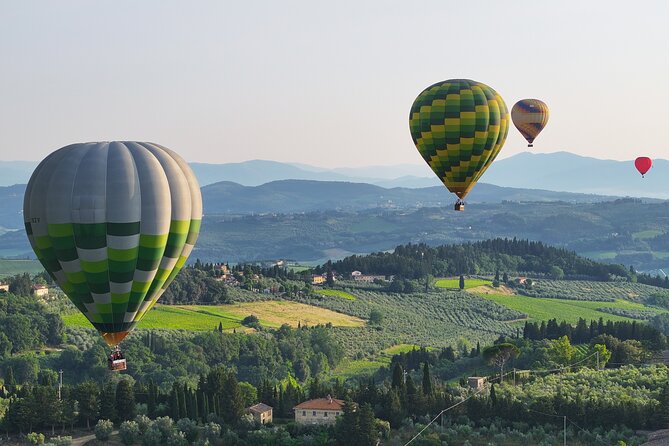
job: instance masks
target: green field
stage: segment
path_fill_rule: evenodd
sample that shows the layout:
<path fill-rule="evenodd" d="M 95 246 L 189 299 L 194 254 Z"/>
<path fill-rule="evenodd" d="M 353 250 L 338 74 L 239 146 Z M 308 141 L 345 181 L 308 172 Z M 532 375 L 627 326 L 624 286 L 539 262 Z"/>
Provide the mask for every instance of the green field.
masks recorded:
<path fill-rule="evenodd" d="M 649 230 L 645 230 L 636 232 L 632 234 L 632 239 L 637 240 L 650 239 L 655 237 L 664 233 L 664 231 L 659 230 L 655 229 L 651 229 Z"/>
<path fill-rule="evenodd" d="M 311 326 L 319 324 L 331 323 L 335 326 L 352 327 L 364 325 L 364 320 L 322 308 L 299 303 L 284 301 L 263 301 L 213 306 L 197 305 L 157 305 L 145 315 L 141 322 L 141 328 L 182 329 L 196 331 L 207 331 L 212 330 L 222 324 L 225 330 L 241 327 L 241 320 L 250 315 L 256 315 L 264 327 L 277 328 L 284 324 L 295 326 L 301 323 Z M 63 315 L 64 323 L 69 326 L 73 326 L 90 328 L 90 322 L 80 313 Z"/>
<path fill-rule="evenodd" d="M 659 313 L 664 311 L 620 299 L 613 302 L 581 301 L 561 299 L 542 298 L 514 295 L 481 294 L 480 297 L 491 300 L 495 302 L 528 315 L 528 319 L 537 321 L 555 318 L 559 321 L 564 320 L 572 324 L 577 323 L 579 318 L 583 318 L 587 321 L 596 320 L 600 318 L 616 321 L 633 319 L 598 311 L 598 308 L 618 308 L 636 310 L 646 310 L 655 311 Z"/>
<path fill-rule="evenodd" d="M 148 312 L 143 319 L 140 326 L 147 329 L 155 328 L 170 329 L 180 329 L 196 331 L 210 331 L 218 327 L 220 322 L 226 330 L 240 327 L 242 318 L 214 313 L 211 310 L 217 307 L 202 307 L 201 310 L 188 309 L 178 306 L 156 305 L 153 309 Z M 91 323 L 79 312 L 61 316 L 66 326 L 70 326 L 91 328 Z"/>
<path fill-rule="evenodd" d="M 332 289 L 320 289 L 314 292 L 317 294 L 328 296 L 333 296 L 343 298 L 348 300 L 355 301 L 357 298 L 353 295 L 345 291 Z"/>
<path fill-rule="evenodd" d="M 435 285 L 436 287 L 440 288 L 455 289 L 459 289 L 459 278 L 441 278 L 436 280 Z M 490 280 L 476 279 L 465 278 L 465 289 L 468 289 L 484 285 L 489 285 L 492 283 Z"/>
<path fill-rule="evenodd" d="M 45 270 L 44 269 L 38 260 L 16 260 L 0 259 L 0 277 L 6 277 L 26 272 L 32 274 L 36 274 Z"/>
<path fill-rule="evenodd" d="M 384 361 L 364 359 L 358 360 L 345 360 L 340 363 L 337 368 L 331 371 L 331 376 L 339 377 L 345 380 L 356 377 L 368 375 L 372 375 L 377 372 L 380 367 L 389 365 L 391 361 Z"/>

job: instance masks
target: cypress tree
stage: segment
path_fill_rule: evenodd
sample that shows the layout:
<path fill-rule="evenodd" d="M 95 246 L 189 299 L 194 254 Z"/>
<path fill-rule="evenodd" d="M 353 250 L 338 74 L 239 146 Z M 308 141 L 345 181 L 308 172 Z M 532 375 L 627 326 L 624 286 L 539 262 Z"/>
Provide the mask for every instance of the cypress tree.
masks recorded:
<path fill-rule="evenodd" d="M 179 404 L 179 400 L 178 391 L 179 387 L 177 383 L 174 383 L 170 395 L 170 404 L 169 402 L 170 410 L 170 414 L 173 420 L 180 420 Z"/>
<path fill-rule="evenodd" d="M 116 409 L 118 420 L 126 421 L 134 419 L 136 414 L 135 405 L 135 396 L 133 387 L 127 379 L 119 381 L 116 388 Z"/>
<path fill-rule="evenodd" d="M 116 388 L 112 382 L 109 381 L 104 384 L 100 397 L 100 402 L 99 419 L 116 420 Z"/>
<path fill-rule="evenodd" d="M 148 417 L 152 419 L 155 418 L 156 402 L 156 392 L 157 390 L 153 379 L 150 379 L 148 387 L 147 410 Z"/>
<path fill-rule="evenodd" d="M 422 386 L 423 394 L 427 396 L 431 395 L 433 392 L 432 380 L 430 374 L 429 363 L 425 361 L 423 369 L 423 373 Z"/>
<path fill-rule="evenodd" d="M 459 282 L 459 286 L 460 290 L 464 290 L 465 288 L 465 280 L 463 275 L 460 275 Z"/>
<path fill-rule="evenodd" d="M 182 386 L 178 386 L 178 398 L 179 418 L 174 419 L 176 420 L 187 417 L 187 413 L 186 394 L 187 388 L 185 384 Z"/>
<path fill-rule="evenodd" d="M 363 446 L 374 446 L 377 444 L 378 436 L 377 430 L 375 424 L 375 420 L 374 413 L 370 404 L 366 402 L 360 409 L 357 415 L 358 420 L 357 424 L 358 430 L 356 437 L 356 441 L 352 444 Z"/>
<path fill-rule="evenodd" d="M 391 387 L 397 389 L 404 389 L 404 371 L 402 367 L 399 363 L 396 363 L 393 370 Z"/>

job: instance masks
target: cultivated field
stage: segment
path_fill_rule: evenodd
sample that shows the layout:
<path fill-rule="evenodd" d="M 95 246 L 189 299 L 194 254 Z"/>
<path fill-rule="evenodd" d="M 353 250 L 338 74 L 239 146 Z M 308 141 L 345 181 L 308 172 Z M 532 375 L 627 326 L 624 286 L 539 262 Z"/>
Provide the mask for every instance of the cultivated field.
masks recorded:
<path fill-rule="evenodd" d="M 252 314 L 258 317 L 263 326 L 277 328 L 285 323 L 294 326 L 301 324 L 313 325 L 331 323 L 335 326 L 354 327 L 364 325 L 364 320 L 322 308 L 293 302 L 281 301 L 265 301 L 215 306 L 191 305 L 156 305 L 142 320 L 139 327 L 146 328 L 183 329 L 197 331 L 210 331 L 222 324 L 224 330 L 229 330 L 241 327 L 241 321 L 246 317 Z M 62 316 L 66 325 L 90 328 L 90 324 L 84 316 L 78 312 Z"/>
<path fill-rule="evenodd" d="M 440 278 L 435 281 L 435 286 L 439 288 L 454 289 L 459 289 L 459 278 Z M 467 289 L 484 285 L 488 285 L 492 283 L 490 280 L 486 280 L 469 278 L 465 278 L 465 289 Z"/>
<path fill-rule="evenodd" d="M 580 317 L 588 321 L 602 318 L 615 321 L 632 319 L 600 311 L 599 308 L 615 308 L 633 310 L 643 310 L 659 312 L 664 312 L 663 310 L 655 309 L 636 303 L 620 299 L 611 302 L 574 300 L 530 297 L 529 296 L 484 294 L 480 296 L 525 314 L 532 320 L 546 320 L 555 318 L 559 321 L 563 320 L 573 324 L 577 322 Z"/>
<path fill-rule="evenodd" d="M 342 290 L 330 289 L 319 289 L 314 291 L 317 295 L 318 294 L 326 296 L 335 296 L 354 301 L 356 297 L 350 293 L 347 292 Z"/>

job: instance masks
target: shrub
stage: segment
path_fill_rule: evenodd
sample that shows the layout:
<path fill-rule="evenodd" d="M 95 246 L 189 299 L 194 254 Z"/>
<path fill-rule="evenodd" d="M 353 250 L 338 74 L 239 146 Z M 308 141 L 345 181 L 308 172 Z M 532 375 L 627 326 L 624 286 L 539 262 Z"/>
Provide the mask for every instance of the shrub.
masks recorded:
<path fill-rule="evenodd" d="M 138 423 L 135 421 L 124 421 L 120 426 L 119 432 L 122 442 L 126 445 L 131 445 L 137 443 L 140 437 L 140 429 Z"/>
<path fill-rule="evenodd" d="M 197 423 L 189 418 L 183 418 L 178 420 L 176 424 L 179 432 L 183 433 L 188 442 L 189 443 L 193 443 L 197 439 L 198 433 Z"/>
<path fill-rule="evenodd" d="M 45 440 L 45 436 L 41 433 L 31 432 L 26 435 L 26 440 L 32 445 L 40 445 L 44 444 Z"/>
<path fill-rule="evenodd" d="M 110 437 L 114 427 L 112 421 L 108 420 L 99 420 L 96 425 L 94 429 L 95 435 L 97 440 L 103 441 L 107 441 Z"/>
<path fill-rule="evenodd" d="M 72 444 L 72 437 L 70 436 L 57 436 L 59 437 L 54 437 L 49 440 L 50 441 L 45 444 L 45 446 L 71 446 Z"/>

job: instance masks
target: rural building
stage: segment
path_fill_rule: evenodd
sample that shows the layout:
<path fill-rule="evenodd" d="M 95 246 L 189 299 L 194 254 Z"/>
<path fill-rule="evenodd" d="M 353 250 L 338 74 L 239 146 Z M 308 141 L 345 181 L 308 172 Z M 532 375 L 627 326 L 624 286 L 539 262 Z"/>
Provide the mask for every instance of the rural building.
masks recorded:
<path fill-rule="evenodd" d="M 322 275 L 312 275 L 312 285 L 320 285 L 326 282 L 326 278 Z"/>
<path fill-rule="evenodd" d="M 9 284 L 3 283 L 0 282 L 0 293 L 5 293 L 9 292 Z"/>
<path fill-rule="evenodd" d="M 366 275 L 362 274 L 354 277 L 355 282 L 356 281 L 373 283 L 376 280 L 381 280 L 385 281 L 386 280 L 386 276 L 382 275 Z"/>
<path fill-rule="evenodd" d="M 478 390 L 484 387 L 486 383 L 487 379 L 486 377 L 468 377 L 468 382 L 469 386 L 473 389 Z"/>
<path fill-rule="evenodd" d="M 48 287 L 44 285 L 33 285 L 32 290 L 33 295 L 37 297 L 40 297 L 47 296 L 49 292 Z"/>
<path fill-rule="evenodd" d="M 344 401 L 332 398 L 329 396 L 326 398 L 321 398 L 306 401 L 294 407 L 295 416 L 295 420 L 298 425 L 317 425 L 334 424 L 336 421 L 336 417 L 342 414 Z"/>
<path fill-rule="evenodd" d="M 249 413 L 253 416 L 253 420 L 261 424 L 267 424 L 273 422 L 273 408 L 263 403 L 260 403 L 255 405 L 248 408 L 247 411 Z"/>

